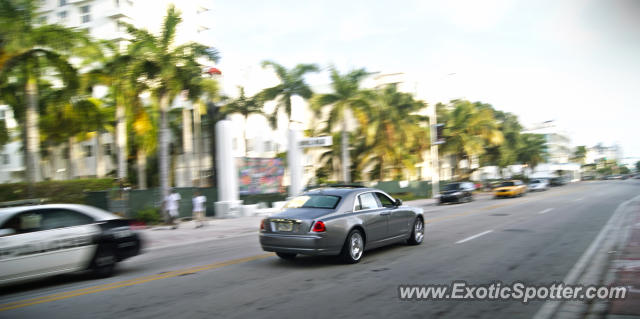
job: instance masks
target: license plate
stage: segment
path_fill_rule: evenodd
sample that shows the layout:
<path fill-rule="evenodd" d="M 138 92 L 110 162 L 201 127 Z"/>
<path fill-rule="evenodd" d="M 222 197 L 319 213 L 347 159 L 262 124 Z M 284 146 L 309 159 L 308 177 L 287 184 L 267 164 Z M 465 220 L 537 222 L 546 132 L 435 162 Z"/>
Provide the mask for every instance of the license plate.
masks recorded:
<path fill-rule="evenodd" d="M 293 224 L 291 223 L 277 223 L 277 231 L 292 231 L 293 228 Z"/>

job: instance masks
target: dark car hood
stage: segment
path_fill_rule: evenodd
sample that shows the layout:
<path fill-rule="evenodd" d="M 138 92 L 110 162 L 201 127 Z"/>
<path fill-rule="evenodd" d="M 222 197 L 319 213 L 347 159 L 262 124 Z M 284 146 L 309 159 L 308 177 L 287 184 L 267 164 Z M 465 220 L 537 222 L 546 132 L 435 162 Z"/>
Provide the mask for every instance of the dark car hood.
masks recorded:
<path fill-rule="evenodd" d="M 329 209 L 307 208 L 288 208 L 290 209 L 285 209 L 277 213 L 270 216 L 269 218 L 279 218 L 298 219 L 302 220 L 309 219 L 316 219 L 322 216 L 335 212 L 335 209 Z"/>

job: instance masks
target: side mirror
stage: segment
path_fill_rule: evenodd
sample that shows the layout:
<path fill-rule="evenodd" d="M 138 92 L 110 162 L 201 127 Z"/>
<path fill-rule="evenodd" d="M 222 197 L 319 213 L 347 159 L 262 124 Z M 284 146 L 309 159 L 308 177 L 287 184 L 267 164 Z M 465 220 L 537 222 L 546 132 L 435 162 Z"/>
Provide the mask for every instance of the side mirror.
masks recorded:
<path fill-rule="evenodd" d="M 402 205 L 402 200 L 400 199 L 396 199 L 395 204 L 396 207 L 398 207 Z"/>
<path fill-rule="evenodd" d="M 7 229 L 0 229 L 0 237 L 5 236 L 7 236 L 15 234 L 16 232 L 15 230 L 10 228 L 5 228 Z"/>

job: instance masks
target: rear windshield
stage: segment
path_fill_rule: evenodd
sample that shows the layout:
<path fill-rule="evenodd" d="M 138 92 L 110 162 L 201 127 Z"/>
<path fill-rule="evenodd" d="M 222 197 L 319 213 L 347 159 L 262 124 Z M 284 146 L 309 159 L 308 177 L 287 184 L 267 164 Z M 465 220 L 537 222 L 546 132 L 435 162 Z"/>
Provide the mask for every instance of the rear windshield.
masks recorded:
<path fill-rule="evenodd" d="M 340 200 L 340 196 L 322 195 L 304 195 L 293 198 L 283 207 L 285 208 L 313 208 L 330 209 L 334 209 L 337 205 Z"/>
<path fill-rule="evenodd" d="M 445 186 L 445 190 L 447 191 L 456 190 L 460 189 L 461 184 L 457 183 L 452 183 L 454 184 L 449 184 Z"/>
<path fill-rule="evenodd" d="M 500 186 L 505 187 L 510 186 L 514 186 L 514 182 L 502 182 Z"/>

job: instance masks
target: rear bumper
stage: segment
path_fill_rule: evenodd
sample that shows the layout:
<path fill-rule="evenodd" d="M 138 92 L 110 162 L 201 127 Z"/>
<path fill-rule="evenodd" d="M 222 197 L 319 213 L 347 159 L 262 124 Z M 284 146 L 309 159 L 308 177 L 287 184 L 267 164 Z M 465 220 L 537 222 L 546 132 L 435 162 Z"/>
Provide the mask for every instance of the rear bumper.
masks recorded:
<path fill-rule="evenodd" d="M 441 203 L 460 202 L 461 198 L 461 197 L 454 195 L 441 195 L 439 198 L 439 202 Z"/>
<path fill-rule="evenodd" d="M 327 244 L 327 238 L 321 235 L 287 235 L 272 233 L 260 233 L 260 243 L 264 251 L 290 253 L 295 253 L 309 255 L 336 255 L 340 253 L 340 247 L 329 247 Z"/>
<path fill-rule="evenodd" d="M 496 197 L 511 197 L 516 195 L 516 192 L 512 191 L 507 191 L 509 192 L 495 192 L 494 195 Z"/>

